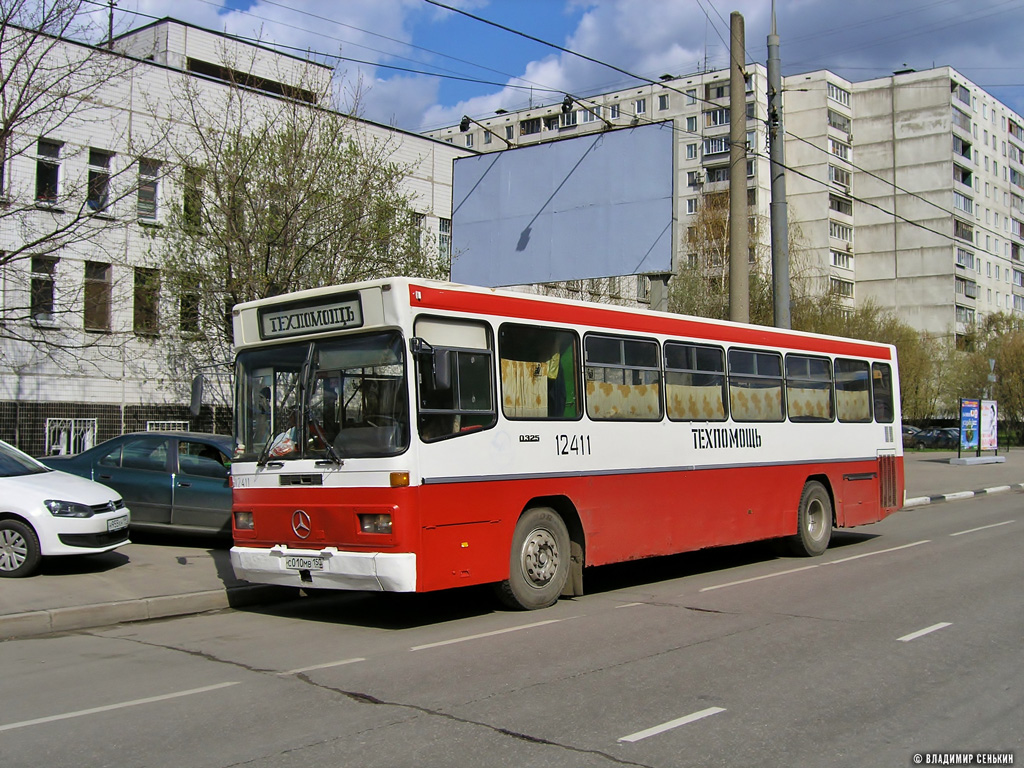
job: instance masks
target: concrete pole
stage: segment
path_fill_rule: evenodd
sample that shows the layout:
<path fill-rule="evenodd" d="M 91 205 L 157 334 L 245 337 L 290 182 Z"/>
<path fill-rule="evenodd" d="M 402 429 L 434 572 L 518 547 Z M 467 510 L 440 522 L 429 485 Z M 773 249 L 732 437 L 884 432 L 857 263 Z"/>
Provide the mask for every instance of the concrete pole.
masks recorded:
<path fill-rule="evenodd" d="M 791 329 L 791 305 L 788 240 L 788 212 L 786 194 L 784 132 L 781 68 L 779 53 L 779 38 L 776 32 L 774 0 L 772 6 L 771 31 L 767 38 L 768 52 L 767 63 L 771 200 L 770 207 L 772 272 L 774 323 L 776 327 Z"/>
<path fill-rule="evenodd" d="M 730 73 L 730 275 L 730 320 L 745 323 L 749 322 L 748 214 L 746 172 L 746 105 L 744 72 L 745 54 L 744 19 L 739 12 L 731 12 Z"/>

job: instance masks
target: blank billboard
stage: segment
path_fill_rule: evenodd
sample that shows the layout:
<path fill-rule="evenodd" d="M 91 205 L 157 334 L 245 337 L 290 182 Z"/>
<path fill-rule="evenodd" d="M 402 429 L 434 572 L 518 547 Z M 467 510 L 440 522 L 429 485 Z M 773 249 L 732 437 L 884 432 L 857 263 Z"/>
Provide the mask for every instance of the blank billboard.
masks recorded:
<path fill-rule="evenodd" d="M 491 287 L 672 271 L 673 169 L 673 125 L 667 122 L 609 131 L 454 160 L 452 240 L 452 281 Z"/>

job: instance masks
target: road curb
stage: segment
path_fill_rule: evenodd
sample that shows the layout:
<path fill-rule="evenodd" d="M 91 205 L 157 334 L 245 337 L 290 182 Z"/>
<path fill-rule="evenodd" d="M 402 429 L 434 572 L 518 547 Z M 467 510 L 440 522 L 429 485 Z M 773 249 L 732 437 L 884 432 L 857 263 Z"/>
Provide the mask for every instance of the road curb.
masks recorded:
<path fill-rule="evenodd" d="M 298 597 L 300 592 L 297 588 L 265 585 L 245 585 L 236 587 L 176 595 L 168 595 L 79 606 L 73 606 L 0 616 L 0 640 L 16 639 L 46 635 L 60 632 L 104 627 L 116 624 L 194 614 L 217 610 L 286 601 Z"/>
<path fill-rule="evenodd" d="M 1024 490 L 1024 482 L 1010 485 L 998 486 L 989 488 L 928 496 L 916 497 L 906 500 L 903 509 L 924 506 L 937 503 L 973 498 L 980 496 L 1015 491 Z"/>

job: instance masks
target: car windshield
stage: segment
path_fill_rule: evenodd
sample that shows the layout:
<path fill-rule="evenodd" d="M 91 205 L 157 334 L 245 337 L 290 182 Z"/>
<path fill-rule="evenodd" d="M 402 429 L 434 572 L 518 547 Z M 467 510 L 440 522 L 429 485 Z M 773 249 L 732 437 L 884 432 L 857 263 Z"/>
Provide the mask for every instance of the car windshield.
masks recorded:
<path fill-rule="evenodd" d="M 265 462 L 312 458 L 339 463 L 347 458 L 397 455 L 407 449 L 409 437 L 409 413 L 402 337 L 395 331 L 341 337 L 323 341 L 298 343 L 241 352 L 236 361 L 235 459 Z"/>
<path fill-rule="evenodd" d="M 26 454 L 4 442 L 0 440 L 0 477 L 11 477 L 43 473 L 52 471 Z"/>

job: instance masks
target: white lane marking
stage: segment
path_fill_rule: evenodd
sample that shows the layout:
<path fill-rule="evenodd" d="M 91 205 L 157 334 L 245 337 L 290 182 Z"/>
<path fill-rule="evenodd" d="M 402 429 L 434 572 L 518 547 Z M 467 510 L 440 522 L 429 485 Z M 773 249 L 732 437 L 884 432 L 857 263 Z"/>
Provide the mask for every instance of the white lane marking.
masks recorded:
<path fill-rule="evenodd" d="M 557 619 L 553 619 L 489 632 L 471 635 L 412 647 L 409 651 L 416 651 L 454 644 L 470 641 L 522 630 L 534 628 L 559 622 L 564 620 Z"/>
<path fill-rule="evenodd" d="M 630 603 L 622 604 L 615 606 L 616 609 L 621 608 L 625 608 L 638 606 L 645 605 L 641 602 L 632 602 Z"/>
<path fill-rule="evenodd" d="M 316 670 L 330 668 L 355 663 L 365 661 L 365 658 L 359 657 L 309 666 L 305 667 L 277 673 L 278 676 L 288 676 Z"/>
<path fill-rule="evenodd" d="M 222 683 L 188 690 L 97 707 L 56 715 L 18 722 L 0 726 L 0 731 L 6 731 L 94 714 L 167 700 L 211 691 L 237 685 L 239 681 Z"/>
<path fill-rule="evenodd" d="M 1016 523 L 1015 519 L 994 524 L 978 527 L 949 534 L 950 537 L 954 537 L 988 529 Z"/>
<path fill-rule="evenodd" d="M 908 642 L 938 630 L 952 625 L 951 622 L 942 622 L 904 636 L 896 639 L 901 642 Z"/>
<path fill-rule="evenodd" d="M 848 562 L 866 557 L 897 551 L 921 545 L 926 543 L 930 543 L 931 540 L 923 540 L 891 548 L 863 553 L 844 558 L 823 563 L 823 565 L 834 565 Z"/>
<path fill-rule="evenodd" d="M 700 589 L 699 592 L 704 592 L 739 585 L 761 580 L 803 571 L 819 567 L 815 564 L 793 569 L 786 570 L 726 583 L 707 587 Z"/>
<path fill-rule="evenodd" d="M 619 738 L 618 742 L 627 742 L 632 743 L 699 720 L 726 711 L 723 707 L 711 707 L 683 717 Z"/>

